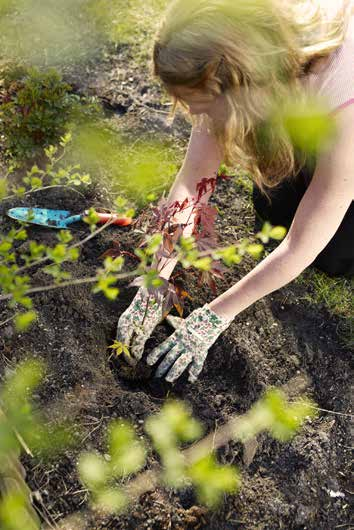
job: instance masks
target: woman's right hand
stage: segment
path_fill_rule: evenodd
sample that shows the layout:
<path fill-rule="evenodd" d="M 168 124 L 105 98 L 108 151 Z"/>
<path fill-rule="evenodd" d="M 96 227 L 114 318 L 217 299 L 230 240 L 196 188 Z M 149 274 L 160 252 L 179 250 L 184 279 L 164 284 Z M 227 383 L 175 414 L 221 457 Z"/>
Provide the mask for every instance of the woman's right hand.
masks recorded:
<path fill-rule="evenodd" d="M 145 287 L 141 286 L 138 290 L 133 300 L 130 305 L 121 315 L 118 322 L 116 339 L 127 346 L 131 356 L 124 354 L 125 359 L 129 364 L 134 365 L 140 360 L 143 354 L 146 341 L 151 335 L 156 326 L 162 321 L 162 312 L 163 298 L 161 295 L 158 300 L 152 295 L 150 295 Z"/>

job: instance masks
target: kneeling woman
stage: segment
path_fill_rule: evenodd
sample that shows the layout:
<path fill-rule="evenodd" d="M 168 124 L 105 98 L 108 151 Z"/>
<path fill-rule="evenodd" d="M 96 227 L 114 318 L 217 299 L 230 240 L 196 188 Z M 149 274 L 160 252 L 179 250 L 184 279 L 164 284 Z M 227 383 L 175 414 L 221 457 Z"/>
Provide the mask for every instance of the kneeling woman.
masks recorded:
<path fill-rule="evenodd" d="M 259 220 L 287 226 L 289 230 L 284 240 L 273 251 L 238 282 L 211 302 L 193 311 L 170 337 L 148 355 L 147 362 L 153 364 L 163 357 L 156 374 L 174 382 L 187 368 L 190 381 L 195 381 L 201 371 L 209 348 L 239 313 L 261 298 L 289 283 L 311 264 L 331 275 L 354 276 L 354 20 L 351 0 L 329 3 L 312 0 L 176 0 L 169 6 L 156 38 L 153 55 L 154 71 L 175 101 L 189 111 L 193 124 L 191 136 L 184 162 L 171 189 L 168 199 L 172 202 L 195 194 L 196 184 L 203 177 L 215 175 L 221 163 L 247 169 L 254 180 L 253 201 Z M 271 113 L 289 97 L 300 103 L 308 95 L 321 97 L 337 124 L 337 134 L 332 142 L 318 148 L 315 159 L 310 162 L 302 152 L 294 147 L 285 127 L 267 127 Z M 162 318 L 162 302 L 149 299 L 145 288 L 140 287 L 132 303 L 119 319 L 117 338 L 130 346 L 132 358 L 142 358 L 145 342 Z M 176 262 L 171 260 L 164 263 L 160 275 L 169 279 Z M 203 197 L 206 203 L 210 194 Z"/>

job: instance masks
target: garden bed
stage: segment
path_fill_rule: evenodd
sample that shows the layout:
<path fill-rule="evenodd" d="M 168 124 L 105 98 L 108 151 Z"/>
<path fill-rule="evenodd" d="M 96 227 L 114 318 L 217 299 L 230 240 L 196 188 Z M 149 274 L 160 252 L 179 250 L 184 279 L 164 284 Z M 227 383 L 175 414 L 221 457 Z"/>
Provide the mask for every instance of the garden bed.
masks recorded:
<path fill-rule="evenodd" d="M 349 403 L 349 368 L 350 352 L 340 347 L 336 333 L 336 319 L 330 317 L 324 308 L 313 306 L 301 300 L 301 290 L 293 285 L 286 286 L 242 312 L 211 350 L 199 381 L 192 385 L 183 378 L 173 387 L 151 377 L 148 370 L 141 370 L 135 376 L 118 361 L 108 362 L 107 346 L 114 340 L 117 319 L 135 295 L 135 288 L 128 288 L 121 282 L 121 292 L 116 301 L 110 302 L 100 295 L 93 295 L 87 286 L 75 286 L 36 295 L 35 304 L 40 317 L 29 332 L 16 335 L 10 325 L 1 334 L 1 369 L 32 354 L 48 363 L 48 375 L 40 393 L 41 404 L 50 407 L 59 400 L 57 408 L 85 432 L 79 450 L 99 447 L 102 451 L 106 423 L 117 416 L 131 419 L 141 435 L 145 418 L 159 409 L 166 395 L 188 400 L 195 416 L 202 420 L 208 430 L 213 430 L 234 414 L 246 412 L 269 385 L 282 386 L 300 374 L 311 379 L 308 391 L 321 408 L 337 411 L 347 410 Z M 282 445 L 265 435 L 259 440 L 254 458 L 247 456 L 240 445 L 233 442 L 219 452 L 222 463 L 239 463 L 243 474 L 243 486 L 239 495 L 227 497 L 222 508 L 217 513 L 207 512 L 197 505 L 192 491 L 176 492 L 159 491 L 145 495 L 126 515 L 88 522 L 88 528 L 218 528 L 332 528 L 347 521 L 348 418 L 323 412 L 319 418 L 308 424 L 292 442 Z M 67 515 L 86 506 L 86 500 L 75 469 L 77 453 L 70 451 L 49 465 L 26 456 L 25 463 L 29 485 L 46 507 L 47 516 L 58 522 Z M 212 201 L 220 207 L 218 230 L 222 243 L 231 243 L 234 237 L 241 237 L 234 221 L 249 216 L 250 229 L 252 222 L 246 196 L 228 181 L 220 182 Z M 131 227 L 111 227 L 84 246 L 80 261 L 70 267 L 75 276 L 93 275 L 102 253 L 117 239 L 125 250 L 132 249 L 138 240 Z M 198 288 L 192 274 L 184 271 L 184 285 L 193 298 L 186 303 L 186 313 L 212 299 L 214 295 L 205 288 Z M 57 191 L 43 197 L 39 191 L 34 202 L 38 206 L 75 208 L 77 199 L 68 191 L 59 196 Z M 251 262 L 241 264 L 217 283 L 220 294 L 253 267 Z M 172 331 L 167 324 L 161 324 L 146 345 L 146 353 Z M 30 229 L 31 238 L 54 243 L 55 233 L 47 229 L 35 227 Z M 331 497 L 331 492 L 343 492 L 346 497 Z M 43 281 L 42 272 L 36 272 L 38 283 Z M 149 466 L 156 459 L 150 455 Z"/>
<path fill-rule="evenodd" d="M 110 302 L 101 295 L 93 295 L 89 286 L 79 285 L 36 294 L 34 299 L 39 318 L 27 333 L 17 334 L 10 323 L 0 331 L 0 370 L 2 375 L 18 361 L 31 355 L 44 360 L 48 368 L 46 379 L 39 392 L 40 403 L 51 412 L 52 417 L 66 417 L 76 425 L 81 441 L 79 447 L 49 462 L 27 456 L 23 458 L 28 484 L 34 493 L 34 502 L 44 521 L 58 524 L 71 514 L 88 507 L 87 494 L 79 480 L 76 468 L 78 453 L 84 450 L 99 449 L 104 452 L 105 429 L 112 418 L 121 417 L 130 419 L 142 436 L 144 419 L 159 409 L 167 396 L 186 400 L 209 432 L 214 430 L 233 416 L 247 411 L 269 386 L 282 386 L 290 383 L 293 398 L 302 393 L 296 382 L 300 380 L 308 381 L 306 391 L 323 410 L 348 411 L 350 403 L 350 351 L 341 344 L 337 334 L 338 320 L 323 307 L 304 300 L 306 288 L 294 282 L 258 301 L 239 315 L 211 349 L 199 380 L 191 385 L 184 376 L 173 386 L 153 378 L 153 372 L 143 364 L 137 373 L 133 373 L 119 360 L 109 360 L 107 349 L 114 339 L 119 316 L 130 303 L 136 291 L 121 280 L 119 297 Z M 321 411 L 319 417 L 309 422 L 291 442 L 282 444 L 263 434 L 254 446 L 245 448 L 236 441 L 217 451 L 221 462 L 237 464 L 242 472 L 242 488 L 238 495 L 226 496 L 222 505 L 215 513 L 197 504 L 192 488 L 177 492 L 161 489 L 147 493 L 124 514 L 119 516 L 86 516 L 86 529 L 216 529 L 327 529 L 347 526 L 349 518 L 349 417 Z M 177 135 L 185 145 L 187 126 L 179 124 L 178 132 L 164 125 L 164 115 L 149 108 L 159 109 L 155 94 L 146 87 L 144 76 L 132 74 L 122 54 L 119 64 L 132 88 L 128 90 L 132 101 L 117 96 L 118 84 L 111 93 L 105 83 L 90 89 L 120 115 L 123 127 L 150 132 L 157 130 L 171 138 Z M 211 202 L 219 207 L 217 229 L 221 244 L 231 244 L 253 232 L 254 214 L 247 191 L 230 180 L 219 182 Z M 119 240 L 122 250 L 131 251 L 140 239 L 133 226 L 107 228 L 83 247 L 79 261 L 67 266 L 75 278 L 94 275 L 103 253 Z M 84 200 L 70 190 L 38 192 L 28 198 L 2 204 L 0 213 L 5 230 L 14 224 L 4 214 L 6 209 L 16 205 L 61 208 L 76 211 L 105 201 L 97 184 L 86 195 Z M 192 274 L 178 266 L 186 289 L 192 298 L 186 301 L 185 314 L 213 299 L 214 295 L 204 286 L 199 288 Z M 219 295 L 251 270 L 255 263 L 249 258 L 216 282 Z M 29 238 L 48 244 L 55 244 L 55 230 L 31 226 Z M 164 322 L 155 331 L 145 348 L 146 354 L 173 330 Z M 48 281 L 42 271 L 33 269 L 33 282 L 40 285 Z M 72 231 L 75 238 L 83 238 L 89 229 L 84 225 Z M 135 94 L 145 95 L 144 105 L 134 104 Z M 149 453 L 148 467 L 157 461 L 155 454 Z M 135 263 L 128 257 L 124 269 L 134 268 Z M 89 83 L 86 78 L 82 91 L 87 93 Z M 113 72 L 116 59 L 112 58 L 109 68 Z M 89 76 L 99 78 L 99 70 Z M 1 321 L 9 315 L 4 310 Z"/>

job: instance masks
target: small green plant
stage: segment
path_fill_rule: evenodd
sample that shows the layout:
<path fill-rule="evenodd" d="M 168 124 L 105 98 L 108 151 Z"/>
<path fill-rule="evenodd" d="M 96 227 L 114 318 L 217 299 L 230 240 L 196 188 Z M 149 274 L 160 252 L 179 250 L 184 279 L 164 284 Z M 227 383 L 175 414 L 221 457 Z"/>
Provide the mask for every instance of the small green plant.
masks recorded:
<path fill-rule="evenodd" d="M 65 153 L 67 146 L 71 141 L 72 137 L 70 131 L 60 138 L 59 146 L 50 145 L 44 149 L 45 158 L 45 167 L 40 169 L 36 163 L 28 170 L 22 180 L 20 185 L 11 184 L 10 177 L 16 168 L 20 168 L 18 163 L 10 164 L 6 175 L 0 179 L 0 200 L 7 200 L 16 197 L 22 197 L 38 191 L 45 190 L 55 187 L 74 187 L 79 194 L 77 188 L 81 186 L 87 186 L 91 184 L 91 179 L 90 175 L 80 173 L 80 164 L 63 166 L 60 163 Z M 11 194 L 6 196 L 7 192 Z"/>
<path fill-rule="evenodd" d="M 54 69 L 42 71 L 33 67 L 16 66 L 7 68 L 3 73 L 3 93 L 0 104 L 0 132 L 4 137 L 5 147 L 10 155 L 18 159 L 33 158 L 42 148 L 58 142 L 60 137 L 67 131 L 69 122 L 81 119 L 83 114 L 87 116 L 93 113 L 98 113 L 98 106 L 91 102 L 79 97 L 71 93 L 71 86 L 63 80 L 60 74 Z"/>
<path fill-rule="evenodd" d="M 114 340 L 113 344 L 108 347 L 113 350 L 111 356 L 116 355 L 114 356 L 118 356 L 124 353 L 125 354 L 129 356 L 130 354 L 128 347 L 123 343 L 117 340 Z"/>

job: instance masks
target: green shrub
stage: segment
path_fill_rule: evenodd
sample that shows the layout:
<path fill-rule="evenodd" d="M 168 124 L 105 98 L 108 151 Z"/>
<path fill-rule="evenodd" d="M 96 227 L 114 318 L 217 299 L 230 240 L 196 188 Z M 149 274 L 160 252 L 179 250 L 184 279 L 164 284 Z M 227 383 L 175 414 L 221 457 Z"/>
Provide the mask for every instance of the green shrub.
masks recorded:
<path fill-rule="evenodd" d="M 93 101 L 89 101 L 77 95 L 70 93 L 71 86 L 63 80 L 60 74 L 54 68 L 44 72 L 32 67 L 16 66 L 9 66 L 3 74 L 3 94 L 0 106 L 0 131 L 3 136 L 4 143 L 9 155 L 21 159 L 34 157 L 44 147 L 58 143 L 60 137 L 67 131 L 69 122 L 79 120 L 93 112 L 98 112 L 98 108 Z"/>

